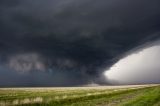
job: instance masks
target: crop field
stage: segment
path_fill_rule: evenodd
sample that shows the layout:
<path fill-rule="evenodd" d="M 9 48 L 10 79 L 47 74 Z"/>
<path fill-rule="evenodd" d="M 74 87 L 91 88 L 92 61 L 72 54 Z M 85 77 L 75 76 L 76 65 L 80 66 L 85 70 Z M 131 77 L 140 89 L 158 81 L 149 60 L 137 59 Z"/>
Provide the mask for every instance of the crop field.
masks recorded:
<path fill-rule="evenodd" d="M 127 86 L 107 86 L 87 87 L 56 87 L 30 88 L 0 88 L 0 106 L 160 106 L 160 85 L 129 85 Z"/>

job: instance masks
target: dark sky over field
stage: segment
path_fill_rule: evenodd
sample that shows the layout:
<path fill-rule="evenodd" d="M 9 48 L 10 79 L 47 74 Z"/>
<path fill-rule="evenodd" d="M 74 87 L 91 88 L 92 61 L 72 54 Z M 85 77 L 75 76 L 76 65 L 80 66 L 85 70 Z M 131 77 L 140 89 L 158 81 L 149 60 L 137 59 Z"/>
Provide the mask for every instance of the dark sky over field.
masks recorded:
<path fill-rule="evenodd" d="M 88 84 L 92 83 L 103 84 L 108 82 L 103 74 L 106 70 L 126 55 L 134 53 L 137 49 L 135 48 L 141 49 L 155 45 L 159 45 L 159 43 L 153 43 L 155 42 L 159 42 L 160 36 L 160 0 L 0 0 L 0 86 L 68 86 Z M 158 79 L 149 82 L 160 82 L 160 79 Z M 139 73 L 143 75 L 143 71 Z"/>

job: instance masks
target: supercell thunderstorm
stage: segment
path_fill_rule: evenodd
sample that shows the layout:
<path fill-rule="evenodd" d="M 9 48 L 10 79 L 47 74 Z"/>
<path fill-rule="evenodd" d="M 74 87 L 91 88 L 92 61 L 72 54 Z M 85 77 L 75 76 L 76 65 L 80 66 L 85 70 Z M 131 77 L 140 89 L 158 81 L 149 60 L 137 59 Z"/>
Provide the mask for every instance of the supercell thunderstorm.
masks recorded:
<path fill-rule="evenodd" d="M 124 0 L 101 0 L 97 1 L 93 0 L 29 0 L 1 0 L 0 3 L 0 86 L 61 86 L 80 85 L 92 83 L 104 84 L 108 83 L 103 73 L 123 57 L 130 51 L 134 52 L 135 48 L 150 47 L 150 43 L 157 41 L 160 37 L 160 13 L 159 0 L 136 0 L 132 1 Z M 155 44 L 159 46 L 159 43 Z"/>

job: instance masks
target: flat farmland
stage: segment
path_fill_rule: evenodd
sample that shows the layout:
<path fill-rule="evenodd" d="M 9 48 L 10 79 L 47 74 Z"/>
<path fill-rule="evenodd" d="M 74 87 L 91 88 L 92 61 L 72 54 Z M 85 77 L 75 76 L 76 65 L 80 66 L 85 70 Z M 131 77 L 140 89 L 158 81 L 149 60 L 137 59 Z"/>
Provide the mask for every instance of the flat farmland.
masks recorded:
<path fill-rule="evenodd" d="M 86 87 L 38 87 L 32 88 L 34 87 L 22 88 L 0 88 L 0 106 L 160 106 L 160 85 L 156 84 L 152 84 L 148 85 L 135 85 L 115 86 L 106 86 Z"/>

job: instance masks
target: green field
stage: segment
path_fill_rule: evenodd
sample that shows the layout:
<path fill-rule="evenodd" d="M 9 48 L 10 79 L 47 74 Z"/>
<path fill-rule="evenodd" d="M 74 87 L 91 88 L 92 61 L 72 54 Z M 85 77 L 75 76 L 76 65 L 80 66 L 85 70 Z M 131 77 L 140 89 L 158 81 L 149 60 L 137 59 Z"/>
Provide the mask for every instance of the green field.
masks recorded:
<path fill-rule="evenodd" d="M 88 87 L 65 87 L 59 88 L 61 87 L 57 87 L 51 88 L 53 87 L 35 88 L 0 88 L 0 106 L 160 106 L 160 85 L 131 85 L 127 86 L 108 86 Z"/>

